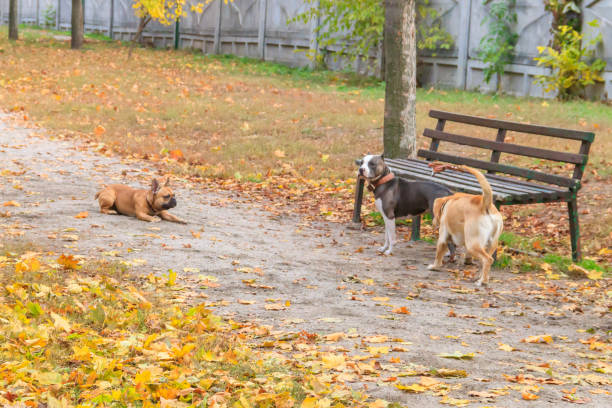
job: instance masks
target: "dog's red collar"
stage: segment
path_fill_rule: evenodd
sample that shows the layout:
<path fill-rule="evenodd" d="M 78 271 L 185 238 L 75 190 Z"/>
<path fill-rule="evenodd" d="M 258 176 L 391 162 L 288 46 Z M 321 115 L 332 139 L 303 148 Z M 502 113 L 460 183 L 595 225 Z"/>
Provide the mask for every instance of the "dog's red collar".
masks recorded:
<path fill-rule="evenodd" d="M 393 173 L 389 172 L 391 173 L 389 173 L 372 184 L 373 187 L 375 188 L 390 181 L 395 177 Z"/>
<path fill-rule="evenodd" d="M 369 183 L 368 188 L 370 191 L 374 191 L 377 187 L 386 183 L 390 181 L 395 177 L 393 173 L 389 172 L 388 174 L 373 182 Z"/>

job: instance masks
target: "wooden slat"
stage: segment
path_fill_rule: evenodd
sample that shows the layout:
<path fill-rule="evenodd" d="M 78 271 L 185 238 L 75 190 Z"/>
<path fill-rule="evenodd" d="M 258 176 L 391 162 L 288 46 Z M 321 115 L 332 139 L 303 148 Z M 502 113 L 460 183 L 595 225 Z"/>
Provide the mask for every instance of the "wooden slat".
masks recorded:
<path fill-rule="evenodd" d="M 523 156 L 575 164 L 581 164 L 586 163 L 587 159 L 586 155 L 561 152 L 501 142 L 469 137 L 451 133 L 443 132 L 431 129 L 425 129 L 423 135 L 430 138 L 470 146 L 493 150 L 493 151 L 506 153 Z"/>
<path fill-rule="evenodd" d="M 497 183 L 507 184 L 519 186 L 531 192 L 558 193 L 563 193 L 567 191 L 551 185 L 543 185 L 519 179 L 511 178 L 499 175 L 489 174 L 484 175 L 493 186 Z M 416 159 L 387 159 L 386 161 L 390 163 L 398 162 L 405 163 L 415 168 L 424 169 L 430 173 L 432 169 L 428 166 L 430 162 Z M 465 177 L 472 176 L 467 173 L 457 172 L 452 172 L 458 175 L 458 177 Z"/>
<path fill-rule="evenodd" d="M 574 188 L 580 184 L 577 180 L 523 168 L 468 158 L 456 156 L 438 152 L 433 152 L 428 150 L 420 149 L 417 156 L 433 160 L 439 160 L 448 163 L 461 165 L 465 165 L 481 169 L 494 171 L 521 177 L 531 180 L 535 180 L 547 183 L 572 188 Z"/>
<path fill-rule="evenodd" d="M 496 138 L 496 142 L 500 142 L 500 143 L 505 141 L 505 137 L 507 132 L 506 129 L 498 129 L 498 132 Z M 493 149 L 490 160 L 492 162 L 498 163 L 500 158 L 501 152 Z M 488 172 L 491 173 L 493 172 Z"/>
<path fill-rule="evenodd" d="M 492 187 L 495 201 L 506 205 L 537 202 L 551 202 L 566 201 L 572 192 L 554 187 L 535 184 L 520 180 L 494 175 L 485 175 Z M 481 189 L 476 179 L 470 174 L 459 172 L 449 171 L 432 175 L 428 166 L 428 162 L 414 159 L 389 159 L 385 161 L 398 176 L 414 180 L 422 180 L 435 182 L 446 186 L 454 190 L 474 194 L 481 194 Z M 505 192 L 501 192 L 497 183 L 502 183 Z M 519 192 L 508 193 L 509 189 L 518 189 Z M 465 177 L 473 177 L 466 181 Z M 453 181 L 453 176 L 457 177 Z"/>
<path fill-rule="evenodd" d="M 480 189 L 480 185 L 475 177 L 470 174 L 452 171 L 447 171 L 431 175 L 431 168 L 416 168 L 407 163 L 400 163 L 388 162 L 389 166 L 392 170 L 398 169 L 407 172 L 413 172 L 420 175 L 427 175 L 433 177 L 434 179 L 447 180 L 455 182 L 460 182 L 478 189 Z M 507 182 L 495 181 L 488 180 L 493 190 L 506 194 L 536 194 L 544 192 L 551 192 L 549 191 L 531 189 L 523 186 L 514 185 Z"/>
<path fill-rule="evenodd" d="M 557 137 L 566 139 L 579 140 L 590 142 L 594 141 L 594 133 L 574 130 L 519 123 L 515 122 L 484 118 L 480 117 L 465 115 L 441 111 L 433 110 L 429 112 L 429 116 L 433 118 L 474 125 L 487 127 L 491 128 L 502 129 L 524 133 L 536 134 L 546 136 Z"/>

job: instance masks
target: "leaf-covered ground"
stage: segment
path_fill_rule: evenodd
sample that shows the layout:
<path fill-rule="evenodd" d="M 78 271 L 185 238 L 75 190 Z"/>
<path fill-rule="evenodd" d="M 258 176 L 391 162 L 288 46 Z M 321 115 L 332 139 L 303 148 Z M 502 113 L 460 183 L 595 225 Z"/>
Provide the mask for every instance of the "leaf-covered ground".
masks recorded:
<path fill-rule="evenodd" d="M 494 270 L 489 288 L 476 288 L 471 282 L 476 268 L 451 263 L 446 271 L 430 273 L 424 268 L 434 255 L 432 244 L 401 242 L 394 257 L 380 257 L 375 250 L 382 238 L 381 227 L 372 226 L 364 231 L 347 229 L 343 224 L 275 211 L 276 197 L 245 200 L 239 190 L 222 191 L 187 178 L 172 178 L 180 205 L 172 211 L 190 222 L 187 226 L 168 223 L 148 224 L 128 217 L 101 215 L 92 197 L 102 183 L 117 182 L 143 186 L 171 164 L 101 155 L 89 146 L 53 138 L 3 117 L 0 124 L 0 171 L 2 264 L 1 319 L 0 397 L 4 404 L 91 405 L 114 398 L 129 406 L 143 404 L 142 398 L 167 407 L 208 400 L 209 406 L 282 406 L 325 407 L 334 405 L 384 407 L 388 402 L 408 406 L 557 406 L 582 403 L 595 407 L 607 406 L 612 388 L 611 281 L 593 269 L 569 281 L 545 266 L 526 273 Z"/>

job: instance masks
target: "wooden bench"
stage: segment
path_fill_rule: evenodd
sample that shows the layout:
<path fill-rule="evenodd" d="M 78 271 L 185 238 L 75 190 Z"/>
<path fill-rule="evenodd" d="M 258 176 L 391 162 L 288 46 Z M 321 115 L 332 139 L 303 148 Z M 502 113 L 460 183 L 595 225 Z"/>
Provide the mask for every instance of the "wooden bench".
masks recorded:
<path fill-rule="evenodd" d="M 575 261 L 581 259 L 579 225 L 577 203 L 577 193 L 581 186 L 581 181 L 588 158 L 589 149 L 594 139 L 594 133 L 526 124 L 431 110 L 428 116 L 437 119 L 436 129 L 424 129 L 424 136 L 431 139 L 430 149 L 420 149 L 417 156 L 426 160 L 412 159 L 385 159 L 386 163 L 397 176 L 415 180 L 429 180 L 445 185 L 455 191 L 477 194 L 482 194 L 479 184 L 472 175 L 455 171 L 445 171 L 434 175 L 428 165 L 430 161 L 436 161 L 469 166 L 487 171 L 486 177 L 492 187 L 495 206 L 557 202 L 567 202 L 571 237 L 572 257 Z M 540 136 L 550 137 L 552 146 L 560 139 L 571 140 L 581 142 L 577 153 L 564 152 L 538 148 L 510 143 L 505 140 L 508 131 Z M 574 172 L 570 177 L 513 165 L 499 163 L 501 153 L 571 164 Z M 490 140 L 443 131 L 447 122 L 497 129 L 496 140 Z M 490 150 L 491 154 L 489 161 L 459 155 L 459 149 L 452 154 L 438 152 L 440 142 L 444 142 Z M 364 180 L 358 178 L 355 196 L 353 222 L 359 223 L 363 192 Z M 418 240 L 420 231 L 420 216 L 413 217 L 412 230 L 413 240 Z"/>

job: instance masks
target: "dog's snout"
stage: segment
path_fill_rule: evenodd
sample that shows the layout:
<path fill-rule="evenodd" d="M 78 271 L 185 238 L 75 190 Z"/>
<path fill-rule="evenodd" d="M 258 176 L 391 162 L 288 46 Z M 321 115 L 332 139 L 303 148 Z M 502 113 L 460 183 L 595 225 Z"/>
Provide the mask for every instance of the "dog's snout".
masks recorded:
<path fill-rule="evenodd" d="M 358 171 L 359 175 L 363 176 L 364 174 L 364 168 L 362 167 L 360 167 Z"/>
<path fill-rule="evenodd" d="M 175 198 L 173 197 L 172 197 L 169 203 L 171 205 L 169 206 L 175 207 L 177 204 L 177 202 Z"/>

